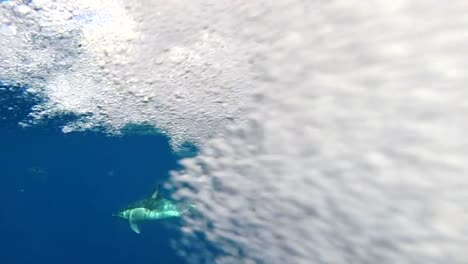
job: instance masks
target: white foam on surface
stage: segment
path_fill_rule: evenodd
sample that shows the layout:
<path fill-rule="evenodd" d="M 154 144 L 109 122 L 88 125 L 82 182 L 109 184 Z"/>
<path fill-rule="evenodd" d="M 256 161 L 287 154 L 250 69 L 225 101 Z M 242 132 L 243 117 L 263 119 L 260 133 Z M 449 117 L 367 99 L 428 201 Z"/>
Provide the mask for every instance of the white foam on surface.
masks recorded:
<path fill-rule="evenodd" d="M 64 127 L 64 132 L 104 127 L 111 133 L 116 133 L 128 123 L 148 123 L 156 126 L 170 136 L 175 146 L 187 140 L 198 143 L 219 133 L 226 125 L 234 122 L 244 115 L 250 92 L 254 91 L 251 81 L 253 77 L 248 55 L 256 47 L 250 43 L 242 43 L 232 32 L 232 27 L 220 30 L 228 21 L 219 25 L 217 16 L 210 16 L 211 9 L 204 9 L 199 1 L 183 5 L 176 1 L 141 1 L 133 3 L 126 1 L 68 1 L 58 2 L 44 0 L 25 5 L 20 2 L 5 2 L 1 4 L 1 15 L 3 23 L 0 29 L 2 47 L 9 47 L 0 51 L 0 56 L 7 62 L 0 67 L 0 79 L 13 81 L 30 86 L 32 91 L 41 93 L 48 101 L 37 107 L 32 115 L 36 121 L 66 113 L 74 113 L 85 117 Z"/>
<path fill-rule="evenodd" d="M 255 32 L 271 43 L 259 65 L 263 78 L 257 102 L 248 119 L 230 128 L 224 136 L 204 144 L 201 156 L 184 160 L 186 171 L 173 173 L 173 183 L 178 197 L 190 200 L 196 204 L 202 216 L 189 218 L 185 238 L 177 244 L 180 252 L 195 263 L 370 263 L 468 263 L 468 227 L 468 175 L 467 75 L 464 71 L 468 65 L 467 5 L 465 1 L 452 1 L 446 4 L 436 1 L 355 1 L 276 1 L 259 10 Z M 225 253 L 215 256 L 207 249 L 214 244 Z M 272 29 L 274 34 L 263 29 Z"/>

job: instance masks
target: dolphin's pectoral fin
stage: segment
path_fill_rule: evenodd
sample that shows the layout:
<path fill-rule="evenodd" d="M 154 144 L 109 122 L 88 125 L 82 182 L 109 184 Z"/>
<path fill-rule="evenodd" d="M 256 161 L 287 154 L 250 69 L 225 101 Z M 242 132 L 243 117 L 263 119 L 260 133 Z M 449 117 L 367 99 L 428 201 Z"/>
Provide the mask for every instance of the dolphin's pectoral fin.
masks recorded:
<path fill-rule="evenodd" d="M 139 225 L 137 223 L 130 221 L 129 222 L 130 226 L 133 231 L 139 234 L 141 233 Z"/>

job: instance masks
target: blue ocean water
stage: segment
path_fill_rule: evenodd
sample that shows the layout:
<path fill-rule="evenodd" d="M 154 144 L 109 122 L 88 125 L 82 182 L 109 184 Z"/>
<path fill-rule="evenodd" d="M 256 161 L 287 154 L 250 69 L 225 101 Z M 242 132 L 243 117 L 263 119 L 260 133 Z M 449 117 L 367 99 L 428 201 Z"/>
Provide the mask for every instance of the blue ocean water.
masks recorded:
<path fill-rule="evenodd" d="M 167 223 L 177 226 L 185 223 L 180 219 L 169 219 L 164 223 L 153 222 L 142 225 L 142 234 L 138 235 L 131 230 L 126 220 L 111 216 L 127 204 L 144 197 L 152 192 L 157 183 L 164 183 L 170 170 L 177 169 L 179 156 L 174 154 L 169 144 L 169 138 L 163 134 L 147 135 L 109 136 L 100 132 L 77 132 L 65 134 L 59 130 L 64 117 L 59 117 L 42 125 L 23 128 L 17 123 L 25 119 L 31 108 L 39 99 L 24 95 L 22 89 L 0 86 L 0 173 L 1 177 L 0 192 L 0 263 L 45 263 L 49 264 L 62 263 L 186 263 L 170 245 L 170 241 L 178 236 L 177 231 L 167 227 Z"/>

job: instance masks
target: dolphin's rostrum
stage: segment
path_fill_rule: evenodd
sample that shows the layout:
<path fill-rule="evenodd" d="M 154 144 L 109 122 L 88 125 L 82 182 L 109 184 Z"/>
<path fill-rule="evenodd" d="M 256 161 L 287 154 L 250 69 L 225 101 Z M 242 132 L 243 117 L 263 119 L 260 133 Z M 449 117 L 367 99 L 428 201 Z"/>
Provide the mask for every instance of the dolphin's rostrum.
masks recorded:
<path fill-rule="evenodd" d="M 150 197 L 136 202 L 131 204 L 126 208 L 115 215 L 129 220 L 129 223 L 132 230 L 137 233 L 140 233 L 140 229 L 138 223 L 143 221 L 154 220 L 173 217 L 179 217 L 188 212 L 196 206 L 192 204 L 184 204 L 176 202 L 171 201 L 167 199 L 161 197 L 160 190 L 160 186 L 159 184 L 154 193 Z"/>

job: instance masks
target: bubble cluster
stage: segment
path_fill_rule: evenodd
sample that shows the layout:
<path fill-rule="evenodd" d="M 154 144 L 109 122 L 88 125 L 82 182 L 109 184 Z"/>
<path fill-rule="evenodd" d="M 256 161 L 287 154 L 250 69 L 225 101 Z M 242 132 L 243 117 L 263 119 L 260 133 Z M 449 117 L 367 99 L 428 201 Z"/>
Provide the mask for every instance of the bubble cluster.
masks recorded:
<path fill-rule="evenodd" d="M 468 65 L 467 4 L 463 1 L 452 1 L 449 5 L 435 1 L 340 1 L 299 1 L 276 1 L 259 8 L 255 25 L 250 29 L 257 34 L 245 34 L 246 39 L 255 38 L 271 43 L 258 63 L 260 89 L 248 117 L 242 122 L 229 128 L 225 134 L 204 144 L 200 156 L 182 161 L 186 170 L 172 173 L 173 184 L 177 197 L 190 200 L 196 204 L 201 216 L 189 218 L 184 238 L 176 244 L 181 253 L 195 263 L 411 263 L 467 263 L 468 230 L 465 224 L 468 220 L 468 150 L 467 127 L 468 105 L 466 101 L 468 76 L 463 71 Z M 221 251 L 214 255 L 210 247 L 216 247 Z"/>

